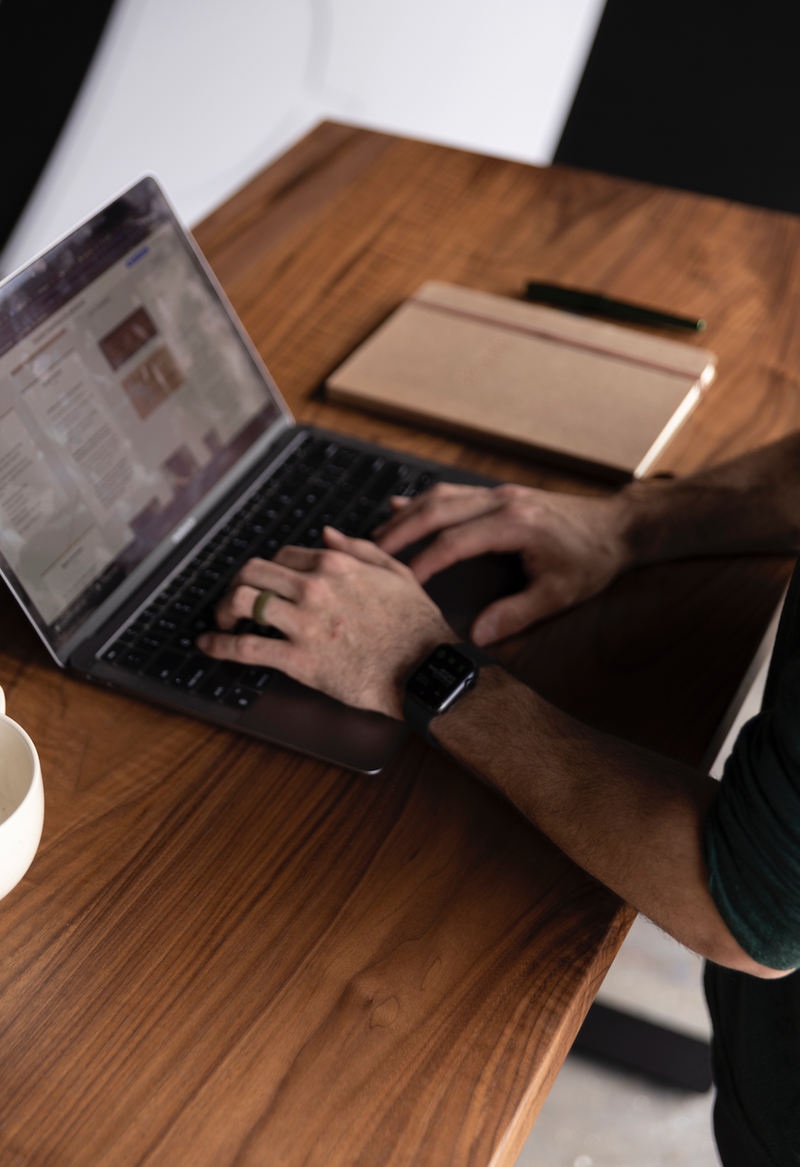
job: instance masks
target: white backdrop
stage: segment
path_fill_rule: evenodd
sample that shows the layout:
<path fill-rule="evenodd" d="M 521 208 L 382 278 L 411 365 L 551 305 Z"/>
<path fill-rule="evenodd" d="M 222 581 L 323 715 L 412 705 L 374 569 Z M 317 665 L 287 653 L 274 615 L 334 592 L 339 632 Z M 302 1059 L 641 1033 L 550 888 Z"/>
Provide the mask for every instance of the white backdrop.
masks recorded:
<path fill-rule="evenodd" d="M 11 271 L 146 170 L 158 174 L 185 220 L 195 223 L 325 115 L 531 162 L 549 163 L 592 42 L 604 0 L 407 0 L 391 5 L 382 0 L 191 0 L 119 0 L 108 29 L 63 135 L 20 223 L 0 259 L 0 273 Z"/>

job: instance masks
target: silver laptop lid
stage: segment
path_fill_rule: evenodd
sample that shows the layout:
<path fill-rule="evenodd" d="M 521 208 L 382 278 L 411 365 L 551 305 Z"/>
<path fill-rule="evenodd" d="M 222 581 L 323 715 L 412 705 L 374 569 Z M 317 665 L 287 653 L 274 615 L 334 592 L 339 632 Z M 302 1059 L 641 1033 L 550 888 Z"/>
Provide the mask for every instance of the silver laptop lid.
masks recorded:
<path fill-rule="evenodd" d="M 0 286 L 0 570 L 57 660 L 92 614 L 130 592 L 256 461 L 291 422 L 291 415 L 205 264 L 152 177 L 146 177 Z"/>

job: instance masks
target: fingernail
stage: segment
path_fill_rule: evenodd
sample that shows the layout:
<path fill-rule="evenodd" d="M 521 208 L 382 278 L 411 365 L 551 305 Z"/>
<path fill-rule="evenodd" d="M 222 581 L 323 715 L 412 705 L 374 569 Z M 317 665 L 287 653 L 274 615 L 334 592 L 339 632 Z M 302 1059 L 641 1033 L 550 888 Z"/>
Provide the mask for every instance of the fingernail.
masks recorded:
<path fill-rule="evenodd" d="M 210 638 L 208 634 L 202 634 L 197 638 L 196 643 L 197 647 L 201 649 L 201 651 L 205 651 L 208 646 L 210 642 Z"/>

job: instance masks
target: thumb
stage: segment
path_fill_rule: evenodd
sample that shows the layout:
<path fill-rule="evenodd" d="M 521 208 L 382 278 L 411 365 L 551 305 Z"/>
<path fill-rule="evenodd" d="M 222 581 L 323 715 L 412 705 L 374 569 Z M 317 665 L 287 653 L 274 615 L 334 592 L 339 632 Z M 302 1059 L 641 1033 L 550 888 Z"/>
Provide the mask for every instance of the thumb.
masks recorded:
<path fill-rule="evenodd" d="M 519 632 L 535 621 L 550 614 L 561 606 L 545 589 L 534 584 L 522 591 L 492 603 L 475 620 L 471 632 L 473 642 L 479 646 L 489 644 Z"/>

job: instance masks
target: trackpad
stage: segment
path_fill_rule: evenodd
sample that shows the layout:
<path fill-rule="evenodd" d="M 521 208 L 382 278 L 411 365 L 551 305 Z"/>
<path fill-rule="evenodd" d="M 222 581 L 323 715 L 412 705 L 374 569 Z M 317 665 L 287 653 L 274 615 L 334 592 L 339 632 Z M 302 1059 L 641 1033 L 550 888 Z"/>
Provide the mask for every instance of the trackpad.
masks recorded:
<path fill-rule="evenodd" d="M 440 608 L 451 627 L 467 640 L 471 626 L 478 614 L 493 601 L 521 590 L 526 586 L 528 581 L 518 556 L 507 554 L 492 554 L 478 557 L 455 564 L 433 577 L 425 586 L 426 591 Z"/>

